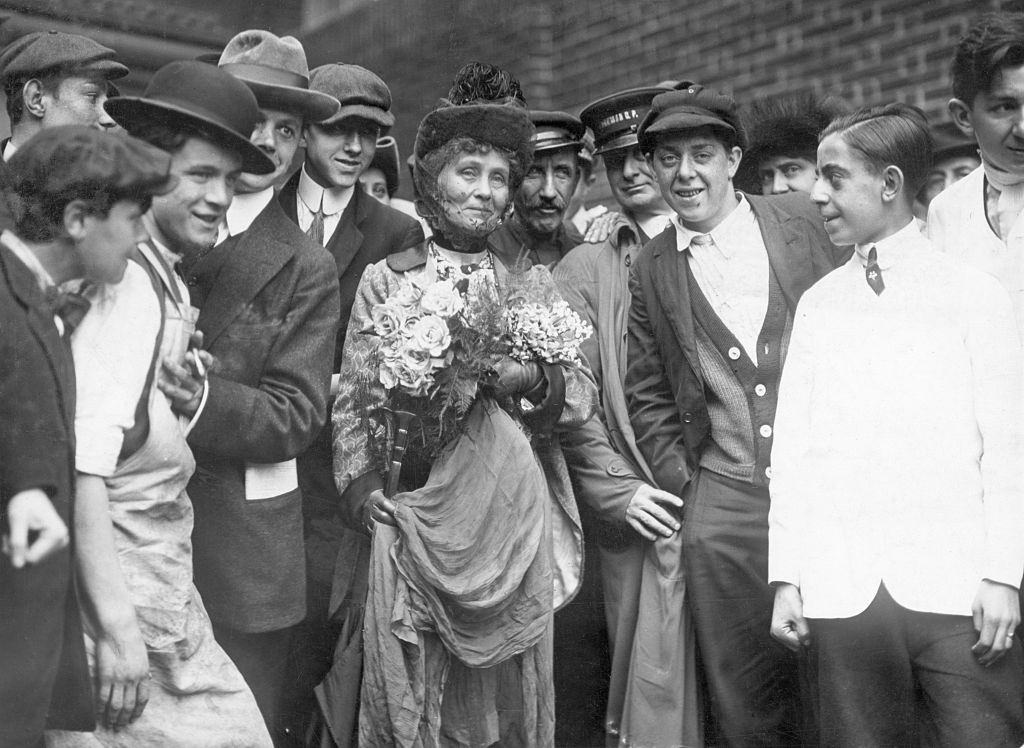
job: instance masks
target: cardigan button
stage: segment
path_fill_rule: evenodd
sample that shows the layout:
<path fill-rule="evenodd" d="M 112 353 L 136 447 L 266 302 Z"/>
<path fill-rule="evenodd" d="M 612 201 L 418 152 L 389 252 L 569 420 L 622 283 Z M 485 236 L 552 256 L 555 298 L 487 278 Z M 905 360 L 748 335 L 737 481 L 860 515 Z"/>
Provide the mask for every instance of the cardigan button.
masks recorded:
<path fill-rule="evenodd" d="M 762 397 L 766 395 L 767 389 L 765 385 L 760 383 L 755 385 L 754 392 L 758 397 Z"/>
<path fill-rule="evenodd" d="M 735 361 L 739 359 L 741 355 L 740 348 L 733 346 L 728 350 L 728 354 L 729 358 Z"/>
<path fill-rule="evenodd" d="M 765 424 L 760 427 L 759 431 L 760 435 L 764 438 L 770 438 L 773 432 L 771 425 Z"/>

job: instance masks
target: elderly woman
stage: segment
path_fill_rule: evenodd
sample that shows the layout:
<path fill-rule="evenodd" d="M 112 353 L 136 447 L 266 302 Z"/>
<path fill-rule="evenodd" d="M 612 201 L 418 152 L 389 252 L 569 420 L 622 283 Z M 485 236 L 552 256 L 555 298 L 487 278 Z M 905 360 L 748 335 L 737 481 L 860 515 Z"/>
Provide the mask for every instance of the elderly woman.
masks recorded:
<path fill-rule="evenodd" d="M 552 612 L 575 594 L 581 571 L 582 534 L 556 432 L 581 424 L 593 411 L 597 391 L 585 368 L 500 356 L 451 439 L 441 445 L 424 422 L 411 439 L 398 495 L 389 498 L 382 490 L 391 438 L 381 440 L 380 407 L 410 407 L 371 376 L 379 364 L 381 337 L 373 319 L 374 309 L 412 287 L 430 295 L 433 284 L 449 282 L 466 298 L 467 278 L 489 278 L 499 291 L 516 282 L 488 250 L 487 237 L 508 215 L 513 194 L 530 163 L 532 126 L 525 108 L 512 101 L 472 100 L 457 106 L 445 101 L 421 122 L 416 139 L 414 172 L 418 194 L 417 208 L 433 228 L 433 239 L 368 268 L 361 281 L 350 323 L 334 414 L 335 475 L 339 489 L 374 533 L 364 634 L 365 662 L 359 725 L 359 745 L 551 745 L 554 732 L 551 636 Z M 550 276 L 541 269 L 533 282 L 557 298 Z"/>

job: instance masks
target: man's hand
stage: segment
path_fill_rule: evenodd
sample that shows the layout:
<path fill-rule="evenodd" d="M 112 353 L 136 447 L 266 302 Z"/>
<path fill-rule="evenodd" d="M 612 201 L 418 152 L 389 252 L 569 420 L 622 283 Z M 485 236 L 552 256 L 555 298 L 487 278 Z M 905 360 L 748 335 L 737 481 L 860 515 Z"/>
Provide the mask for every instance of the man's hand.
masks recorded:
<path fill-rule="evenodd" d="M 26 565 L 40 562 L 68 545 L 69 535 L 67 527 L 55 510 L 49 498 L 43 490 L 35 488 L 19 492 L 10 499 L 7 510 L 9 534 L 3 538 L 4 551 L 10 558 L 13 567 L 17 569 Z M 29 542 L 30 531 L 38 533 L 33 541 Z"/>
<path fill-rule="evenodd" d="M 148 653 L 137 622 L 131 621 L 111 634 L 104 633 L 96 639 L 96 701 L 98 722 L 112 729 L 122 728 L 135 720 L 142 714 L 149 699 L 149 670 Z"/>
<path fill-rule="evenodd" d="M 788 583 L 778 584 L 775 595 L 771 627 L 771 636 L 794 652 L 798 651 L 810 643 L 810 630 L 802 611 L 802 597 L 798 587 Z"/>
<path fill-rule="evenodd" d="M 207 373 L 214 364 L 214 359 L 209 352 L 196 348 L 190 348 L 186 356 L 184 365 L 166 358 L 162 363 L 157 384 L 161 392 L 165 394 L 171 402 L 172 408 L 177 414 L 190 419 L 194 417 L 201 403 L 206 384 Z M 201 332 L 194 334 L 201 336 Z"/>
<path fill-rule="evenodd" d="M 599 243 L 607 240 L 615 223 L 620 219 L 621 213 L 614 211 L 608 211 L 593 219 L 588 226 L 584 236 L 585 243 Z"/>
<path fill-rule="evenodd" d="M 369 518 L 374 521 L 394 526 L 397 526 L 395 516 L 396 504 L 385 497 L 384 493 L 380 488 L 372 491 L 367 501 Z"/>
<path fill-rule="evenodd" d="M 643 483 L 634 493 L 626 509 L 626 521 L 635 531 L 649 541 L 654 541 L 660 537 L 669 537 L 679 530 L 680 523 L 663 505 L 669 506 L 677 510 L 682 509 L 683 503 L 681 498 Z"/>
<path fill-rule="evenodd" d="M 974 629 L 979 632 L 979 639 L 971 649 L 981 665 L 989 666 L 998 661 L 1012 647 L 1014 632 L 1021 621 L 1019 595 L 1017 588 L 985 579 L 981 582 L 972 607 Z"/>

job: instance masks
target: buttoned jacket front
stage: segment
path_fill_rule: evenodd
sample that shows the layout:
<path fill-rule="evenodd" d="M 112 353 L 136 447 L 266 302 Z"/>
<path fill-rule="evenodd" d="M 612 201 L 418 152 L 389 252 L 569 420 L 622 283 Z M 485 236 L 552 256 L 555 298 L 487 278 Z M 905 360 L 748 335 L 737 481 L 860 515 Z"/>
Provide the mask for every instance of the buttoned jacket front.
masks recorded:
<path fill-rule="evenodd" d="M 185 274 L 200 310 L 197 326 L 217 363 L 210 377 L 208 399 L 189 437 L 198 466 L 187 490 L 195 507 L 194 560 L 196 582 L 214 623 L 245 632 L 274 631 L 299 622 L 305 615 L 305 571 L 301 497 L 298 487 L 267 498 L 246 497 L 246 467 L 292 460 L 308 447 L 325 423 L 339 302 L 334 263 L 325 251 L 311 242 L 286 216 L 277 201 L 271 200 L 247 230 L 218 245 Z"/>

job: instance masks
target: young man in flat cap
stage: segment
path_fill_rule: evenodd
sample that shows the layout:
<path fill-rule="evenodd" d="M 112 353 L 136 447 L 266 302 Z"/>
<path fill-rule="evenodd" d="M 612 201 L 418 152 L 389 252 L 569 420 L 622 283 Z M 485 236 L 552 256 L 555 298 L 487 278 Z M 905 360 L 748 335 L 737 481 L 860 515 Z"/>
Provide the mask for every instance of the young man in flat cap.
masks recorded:
<path fill-rule="evenodd" d="M 808 92 L 768 97 L 754 101 L 744 114 L 749 140 L 740 173 L 758 186 L 750 189 L 764 195 L 773 195 L 795 192 L 809 193 L 816 179 L 816 153 L 819 135 L 834 118 L 846 112 L 848 108 L 840 101 L 832 97 L 820 98 Z"/>
<path fill-rule="evenodd" d="M 536 129 L 534 140 L 534 160 L 514 198 L 515 210 L 511 218 L 491 235 L 492 248 L 508 267 L 523 263 L 552 266 L 573 248 L 583 242 L 583 237 L 571 223 L 565 220 L 569 204 L 581 175 L 580 156 L 585 129 L 580 119 L 566 113 L 531 110 L 530 115 Z"/>
<path fill-rule="evenodd" d="M 637 445 L 658 486 L 684 499 L 681 536 L 687 588 L 719 739 L 726 745 L 799 744 L 803 736 L 796 657 L 770 637 L 772 594 L 767 582 L 768 484 L 777 387 L 794 310 L 801 293 L 834 267 L 830 242 L 810 201 L 802 194 L 766 198 L 738 193 L 732 184 L 747 139 L 732 98 L 695 85 L 656 96 L 638 131 L 639 146 L 648 157 L 666 201 L 676 214 L 671 226 L 646 245 L 635 262 L 630 284 L 632 300 L 628 326 L 627 401 Z"/>
<path fill-rule="evenodd" d="M 3 159 L 8 160 L 18 147 L 43 128 L 59 125 L 74 124 L 108 129 L 115 124 L 103 107 L 111 81 L 128 75 L 128 68 L 116 60 L 116 52 L 83 36 L 53 31 L 31 33 L 12 42 L 0 54 L 0 79 L 3 83 L 12 131 L 11 137 L 0 144 Z"/>
<path fill-rule="evenodd" d="M 304 51 L 298 40 L 252 29 L 230 39 L 220 58 L 219 68 L 244 82 L 256 97 L 261 116 L 249 139 L 275 166 L 269 173 L 242 172 L 235 182 L 235 192 L 214 248 L 186 257 L 183 268 L 206 347 L 221 365 L 199 411 L 194 403 L 178 401 L 180 411 L 196 420 L 189 441 L 196 455 L 198 473 L 188 487 L 195 510 L 193 548 L 196 584 L 206 600 L 218 640 L 249 682 L 272 735 L 280 742 L 279 715 L 292 632 L 306 615 L 306 562 L 303 539 L 302 504 L 296 460 L 325 424 L 339 302 L 335 266 L 329 254 L 288 219 L 274 193 L 274 185 L 289 169 L 305 123 L 325 120 L 339 109 L 336 99 L 308 88 L 308 69 Z"/>
<path fill-rule="evenodd" d="M 41 745 L 43 729 L 93 730 L 95 713 L 76 594 L 72 583 L 73 567 L 69 541 L 75 474 L 75 378 L 67 337 L 88 308 L 88 301 L 58 292 L 58 284 L 81 278 L 98 283 L 120 282 L 136 243 L 146 236 L 140 218 L 151 195 L 167 188 L 168 159 L 164 153 L 133 139 L 114 139 L 82 126 L 60 126 L 29 140 L 10 163 L 10 187 L 20 198 L 17 222 L 0 233 L 0 413 L 4 426 L 0 433 L 0 505 L 3 515 L 3 552 L 0 556 L 0 745 L 16 747 Z"/>
<path fill-rule="evenodd" d="M 332 371 L 336 377 L 340 364 L 348 320 L 363 269 L 392 253 L 416 245 L 424 239 L 419 221 L 375 200 L 357 182 L 374 158 L 378 138 L 394 124 L 390 90 L 379 76 L 357 65 L 334 63 L 317 67 L 310 74 L 310 89 L 340 102 L 340 108 L 324 121 L 305 123 L 302 140 L 306 150 L 304 166 L 285 184 L 278 196 L 286 214 L 311 240 L 325 247 L 333 259 L 335 276 L 340 287 L 340 310 L 334 322 L 337 326 Z M 345 524 L 354 529 L 363 527 L 359 518 L 349 516 L 334 484 L 331 427 L 328 421 L 310 447 L 298 459 L 299 484 L 302 494 L 306 541 L 308 597 L 307 620 L 295 642 L 291 679 L 299 681 L 297 688 L 307 698 L 309 689 L 320 681 L 329 668 L 337 633 L 327 622 L 335 558 L 343 542 L 366 544 L 362 534 L 353 531 L 347 541 Z M 290 730 L 302 730 L 302 721 L 288 725 Z M 332 379 L 332 395 L 337 385 Z"/>
<path fill-rule="evenodd" d="M 606 731 L 630 745 L 700 745 L 702 730 L 697 705 L 694 632 L 685 598 L 678 519 L 682 503 L 678 497 L 654 487 L 653 476 L 637 445 L 629 419 L 623 385 L 626 356 L 625 334 L 630 301 L 628 282 L 630 268 L 645 243 L 668 227 L 672 213 L 637 142 L 637 129 L 656 95 L 672 89 L 656 86 L 623 90 L 587 105 L 579 117 L 595 134 L 596 153 L 604 159 L 609 186 L 622 211 L 605 242 L 579 245 L 557 264 L 552 274 L 565 300 L 594 326 L 595 334 L 584 343 L 584 352 L 601 391 L 602 417 L 561 438 L 581 505 L 597 514 L 597 531 L 587 538 L 597 546 L 611 651 L 611 676 L 605 722 Z M 645 673 L 642 689 L 630 674 Z M 658 653 L 654 662 L 647 653 Z"/>

